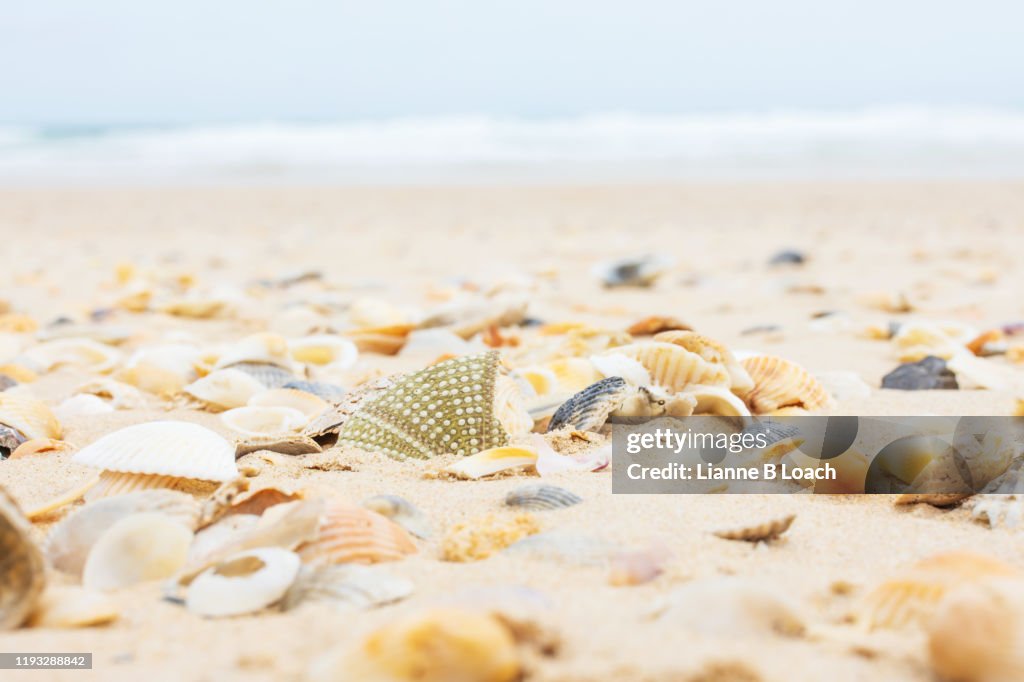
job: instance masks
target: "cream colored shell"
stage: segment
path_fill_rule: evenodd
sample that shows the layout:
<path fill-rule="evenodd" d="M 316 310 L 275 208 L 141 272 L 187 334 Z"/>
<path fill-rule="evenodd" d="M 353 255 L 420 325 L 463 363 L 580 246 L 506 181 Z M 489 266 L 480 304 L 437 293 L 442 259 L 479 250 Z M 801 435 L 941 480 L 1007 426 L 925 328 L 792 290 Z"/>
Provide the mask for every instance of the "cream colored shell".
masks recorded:
<path fill-rule="evenodd" d="M 710 362 L 680 346 L 670 343 L 651 341 L 616 347 L 611 353 L 620 354 L 638 360 L 648 371 L 653 382 L 672 393 L 680 392 L 689 386 L 696 384 L 729 388 L 733 382 L 725 365 Z"/>

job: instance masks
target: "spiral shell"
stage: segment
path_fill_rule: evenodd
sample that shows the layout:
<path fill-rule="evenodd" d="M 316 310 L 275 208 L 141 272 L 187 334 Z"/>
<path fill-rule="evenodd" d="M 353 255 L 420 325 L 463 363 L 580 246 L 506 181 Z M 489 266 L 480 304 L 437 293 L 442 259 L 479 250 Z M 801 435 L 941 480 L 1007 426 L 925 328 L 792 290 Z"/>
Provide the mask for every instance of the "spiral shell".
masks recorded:
<path fill-rule="evenodd" d="M 809 372 L 795 363 L 773 356 L 760 355 L 744 359 L 741 363 L 750 375 L 754 383 L 754 387 L 744 398 L 755 414 L 762 414 L 790 407 L 798 407 L 811 412 L 828 409 L 833 405 L 833 400 L 822 384 Z"/>
<path fill-rule="evenodd" d="M 0 575 L 0 630 L 15 628 L 22 624 L 30 614 L 42 593 L 45 582 L 44 572 L 45 566 L 43 555 L 32 541 L 30 535 L 31 527 L 13 499 L 0 487 Z"/>
<path fill-rule="evenodd" d="M 385 517 L 370 510 L 336 501 L 327 503 L 319 537 L 301 546 L 299 552 L 304 562 L 313 565 L 349 563 L 375 563 L 399 560 L 417 551 L 415 543 L 403 528 Z"/>
<path fill-rule="evenodd" d="M 688 386 L 696 384 L 729 388 L 733 381 L 725 365 L 709 362 L 699 355 L 673 343 L 651 341 L 616 347 L 612 352 L 638 360 L 648 371 L 654 383 L 673 393 L 680 392 Z"/>
<path fill-rule="evenodd" d="M 533 484 L 517 488 L 506 495 L 505 500 L 506 505 L 534 511 L 551 510 L 565 508 L 578 504 L 583 501 L 581 497 L 570 491 L 556 486 L 545 484 Z"/>

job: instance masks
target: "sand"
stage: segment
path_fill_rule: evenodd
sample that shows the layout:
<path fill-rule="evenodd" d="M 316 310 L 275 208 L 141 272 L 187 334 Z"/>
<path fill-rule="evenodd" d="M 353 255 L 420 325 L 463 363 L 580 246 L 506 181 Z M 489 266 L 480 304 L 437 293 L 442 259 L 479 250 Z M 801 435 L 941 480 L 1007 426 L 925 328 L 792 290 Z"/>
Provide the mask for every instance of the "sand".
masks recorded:
<path fill-rule="evenodd" d="M 244 290 L 250 282 L 309 270 L 323 272 L 323 284 L 293 286 L 225 319 L 189 320 L 162 315 L 115 312 L 109 323 L 132 329 L 129 347 L 175 338 L 212 344 L 287 324 L 280 305 L 328 294 L 342 300 L 373 296 L 400 305 L 426 307 L 455 285 L 500 286 L 527 293 L 531 316 L 548 322 L 581 321 L 618 330 L 649 314 L 673 315 L 733 348 L 770 352 L 798 362 L 813 371 L 852 370 L 873 387 L 898 363 L 891 344 L 858 335 L 863 326 L 910 318 L 959 321 L 983 329 L 1024 318 L 1024 271 L 1017 262 L 1024 247 L 1024 187 L 1018 184 L 891 184 L 399 189 L 286 187 L 0 191 L 0 237 L 4 246 L 0 298 L 45 325 L 59 316 L 78 318 L 125 295 L 114 282 L 116 265 L 131 262 L 140 272 L 193 276 L 200 288 Z M 471 482 L 427 479 L 428 464 L 395 462 L 381 456 L 333 449 L 326 459 L 349 466 L 321 471 L 301 459 L 263 468 L 262 479 L 328 486 L 353 502 L 381 492 L 403 495 L 425 511 L 438 531 L 416 556 L 388 567 L 416 584 L 415 596 L 403 604 L 355 614 L 315 605 L 288 613 L 205 621 L 159 598 L 159 585 L 144 585 L 116 594 L 124 614 L 109 627 L 66 631 L 26 629 L 0 634 L 3 651 L 93 652 L 93 672 L 4 673 L 4 679 L 302 680 L 313 662 L 401 613 L 479 586 L 530 586 L 550 600 L 541 620 L 562 640 L 557 655 L 530 664 L 528 680 L 931 680 L 919 635 L 881 633 L 854 648 L 841 621 L 864 591 L 896 567 L 943 550 L 969 548 L 1024 567 L 1024 545 L 1017 534 L 973 523 L 966 509 L 895 508 L 887 497 L 612 495 L 610 473 L 565 473 L 552 480 L 585 498 L 576 508 L 537 515 L 544 528 L 592 534 L 628 549 L 662 541 L 675 555 L 663 576 L 641 587 L 612 587 L 605 568 L 503 554 L 475 563 L 439 562 L 444 527 L 499 510 L 506 491 L 535 479 L 518 476 Z M 845 632 L 837 637 L 701 637 L 644 617 L 658 599 L 689 580 L 725 575 L 744 575 L 797 602 L 819 628 Z M 1017 396 L 1009 390 L 898 392 L 873 389 L 870 398 L 839 402 L 837 414 L 1010 414 Z M 63 454 L 0 463 L 0 483 L 28 508 L 90 474 Z M 193 420 L 232 437 L 215 415 L 151 398 L 143 407 L 66 421 L 66 440 L 79 448 L 122 426 L 157 418 Z M 602 290 L 589 269 L 604 258 L 644 253 L 666 254 L 677 262 L 652 289 Z M 798 517 L 782 541 L 769 546 L 724 541 L 708 533 L 715 528 L 789 513 Z M 73 368 L 59 368 L 31 385 L 31 393 L 55 405 L 90 377 Z M 364 353 L 347 381 L 413 368 L 416 363 Z M 910 314 L 892 314 L 861 302 L 873 292 L 906 294 L 916 309 Z M 784 247 L 807 253 L 806 266 L 770 268 L 768 258 Z M 843 312 L 829 324 L 811 325 L 815 313 Z M 776 325 L 773 334 L 742 334 L 755 325 Z"/>

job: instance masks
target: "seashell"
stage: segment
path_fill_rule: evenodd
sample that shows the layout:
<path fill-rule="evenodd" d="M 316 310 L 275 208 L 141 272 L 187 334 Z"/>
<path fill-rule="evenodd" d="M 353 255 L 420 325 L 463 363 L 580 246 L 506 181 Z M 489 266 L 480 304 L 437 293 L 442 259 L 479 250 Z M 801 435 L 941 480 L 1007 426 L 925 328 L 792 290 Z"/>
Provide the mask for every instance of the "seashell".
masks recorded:
<path fill-rule="evenodd" d="M 194 379 L 194 375 L 184 377 L 179 374 L 167 369 L 146 363 L 140 363 L 133 366 L 121 369 L 114 375 L 118 380 L 147 393 L 164 397 L 169 397 L 181 391 L 185 385 Z"/>
<path fill-rule="evenodd" d="M 214 368 L 221 369 L 242 363 L 252 363 L 273 365 L 291 372 L 295 366 L 290 354 L 288 342 L 280 335 L 264 332 L 248 336 L 228 347 L 220 356 Z"/>
<path fill-rule="evenodd" d="M 88 627 L 107 624 L 116 620 L 120 615 L 120 607 L 109 595 L 75 586 L 50 586 L 44 592 L 37 607 L 29 619 L 28 626 L 43 628 L 71 628 Z"/>
<path fill-rule="evenodd" d="M 900 325 L 892 339 L 893 345 L 897 348 L 899 360 L 903 362 L 916 362 L 928 356 L 939 357 L 946 360 L 963 351 L 964 346 L 956 340 L 945 330 L 934 324 L 918 322 L 907 322 Z"/>
<path fill-rule="evenodd" d="M 683 391 L 688 385 L 697 384 L 729 388 L 732 382 L 730 375 L 724 364 L 717 364 L 704 360 L 701 356 L 673 343 L 654 341 L 649 341 L 616 347 L 612 352 L 636 359 L 647 369 L 654 383 L 672 393 Z"/>
<path fill-rule="evenodd" d="M 362 609 L 366 609 L 400 601 L 413 594 L 414 586 L 408 579 L 392 575 L 379 567 L 355 564 L 321 566 L 316 568 L 304 567 L 282 601 L 282 610 L 289 611 L 306 602 L 328 602 Z"/>
<path fill-rule="evenodd" d="M 287 388 L 267 389 L 252 396 L 247 404 L 253 407 L 285 407 L 297 410 L 307 417 L 306 422 L 318 415 L 328 408 L 328 403 L 313 394 L 299 390 Z"/>
<path fill-rule="evenodd" d="M 633 336 L 650 336 L 660 332 L 676 330 L 692 330 L 692 327 L 674 317 L 668 316 L 659 316 L 655 315 L 644 318 L 629 326 L 626 331 Z"/>
<path fill-rule="evenodd" d="M 476 479 L 519 468 L 531 468 L 535 466 L 537 459 L 537 452 L 527 448 L 507 446 L 489 449 L 461 459 L 444 470 L 461 478 Z"/>
<path fill-rule="evenodd" d="M 592 268 L 592 274 L 601 281 L 606 288 L 622 287 L 649 287 L 660 277 L 668 271 L 674 264 L 672 260 L 663 256 L 646 255 L 640 257 L 623 259 L 599 263 Z"/>
<path fill-rule="evenodd" d="M 5 459 L 21 445 L 26 442 L 25 437 L 16 430 L 1 424 L 0 425 L 0 460 Z"/>
<path fill-rule="evenodd" d="M 288 341 L 288 347 L 294 360 L 304 363 L 324 366 L 328 365 L 343 370 L 351 368 L 356 362 L 358 358 L 358 349 L 352 341 L 343 337 L 325 334 L 318 334 Z"/>
<path fill-rule="evenodd" d="M 750 375 L 754 383 L 754 388 L 743 397 L 756 415 L 789 407 L 797 407 L 812 412 L 830 408 L 833 403 L 832 398 L 818 380 L 806 370 L 795 363 L 773 356 L 760 355 L 744 359 L 741 363 Z"/>
<path fill-rule="evenodd" d="M 224 369 L 232 369 L 244 372 L 257 380 L 266 388 L 270 389 L 283 387 L 296 379 L 295 374 L 290 370 L 273 364 L 256 362 L 238 362 Z"/>
<path fill-rule="evenodd" d="M 467 562 L 485 559 L 528 536 L 540 533 L 540 527 L 534 517 L 527 513 L 518 513 L 513 516 L 500 516 L 492 514 L 468 521 L 455 524 L 449 528 L 442 542 L 442 560 L 454 562 Z"/>
<path fill-rule="evenodd" d="M 348 312 L 349 321 L 353 326 L 366 328 L 389 327 L 399 325 L 404 325 L 412 321 L 407 311 L 401 309 L 381 299 L 364 297 L 354 300 L 349 307 Z"/>
<path fill-rule="evenodd" d="M 567 400 L 555 413 L 548 425 L 548 433 L 567 427 L 582 431 L 596 430 L 603 426 L 612 412 L 617 409 L 635 392 L 622 377 L 608 377 L 589 386 Z"/>
<path fill-rule="evenodd" d="M 891 313 L 906 313 L 914 311 L 914 307 L 905 294 L 901 292 L 883 291 L 877 291 L 873 292 L 867 292 L 857 297 L 859 303 L 867 307 Z"/>
<path fill-rule="evenodd" d="M 322 448 L 316 441 L 311 438 L 297 434 L 289 434 L 285 435 L 275 435 L 258 437 L 236 443 L 235 455 L 237 459 L 247 454 L 260 451 L 268 451 L 290 456 L 295 456 L 322 452 Z"/>
<path fill-rule="evenodd" d="M 467 341 L 462 337 L 447 329 L 438 328 L 436 329 L 422 329 L 411 332 L 405 337 L 404 344 L 398 353 L 398 357 L 409 358 L 416 358 L 437 357 L 446 355 L 461 356 L 477 352 L 478 346 Z"/>
<path fill-rule="evenodd" d="M 864 400 L 869 398 L 871 394 L 871 388 L 856 372 L 848 371 L 831 371 L 816 374 L 816 378 L 830 395 L 837 401 L 843 402 L 853 400 Z"/>
<path fill-rule="evenodd" d="M 415 325 L 407 324 L 357 329 L 345 333 L 352 341 L 360 352 L 388 355 L 394 355 L 400 352 L 405 345 L 408 334 L 415 329 Z"/>
<path fill-rule="evenodd" d="M 928 356 L 918 361 L 901 365 L 884 376 L 881 384 L 882 388 L 902 390 L 914 390 L 955 389 L 959 388 L 956 377 L 947 367 L 946 362 L 940 358 L 933 356 Z"/>
<path fill-rule="evenodd" d="M 373 632 L 358 646 L 328 659 L 315 671 L 314 679 L 324 681 L 341 679 L 376 680 L 392 682 L 515 682 L 523 677 L 523 667 L 513 634 L 500 618 L 492 614 L 457 608 L 435 608 L 428 611 L 408 615 Z"/>
<path fill-rule="evenodd" d="M 616 586 L 630 586 L 644 584 L 652 581 L 662 574 L 666 563 L 671 555 L 666 548 L 659 546 L 653 546 L 642 550 L 616 552 L 609 557 L 609 584 Z"/>
<path fill-rule="evenodd" d="M 75 575 L 80 575 L 90 550 L 103 533 L 120 520 L 137 513 L 154 512 L 161 513 L 189 528 L 194 528 L 199 516 L 200 506 L 190 495 L 170 490 L 148 490 L 115 496 L 89 503 L 73 512 L 53 527 L 46 539 L 44 550 L 49 563 L 57 570 Z"/>
<path fill-rule="evenodd" d="M 550 394 L 557 390 L 558 386 L 558 381 L 553 371 L 545 367 L 537 366 L 532 366 L 528 367 L 522 367 L 513 371 L 512 376 L 521 381 L 525 381 L 533 391 L 533 394 L 539 396 Z"/>
<path fill-rule="evenodd" d="M 1024 626 L 1021 615 L 1024 611 L 1024 585 L 1018 580 L 997 580 L 957 590 L 944 600 L 927 626 L 929 659 L 933 669 L 941 678 L 966 682 L 1007 682 L 1024 679 Z"/>
<path fill-rule="evenodd" d="M 4 391 L 0 396 L 0 424 L 15 430 L 25 439 L 37 439 L 42 438 L 59 439 L 63 436 L 61 425 L 51 410 L 41 401 L 31 398 L 12 394 Z"/>
<path fill-rule="evenodd" d="M 443 327 L 463 339 L 469 339 L 481 332 L 493 327 L 498 328 L 517 325 L 525 320 L 529 301 L 521 297 L 509 295 L 479 300 L 461 301 L 453 301 L 437 308 L 420 322 L 420 329 Z M 412 333 L 406 344 L 412 343 Z"/>
<path fill-rule="evenodd" d="M 208 296 L 190 296 L 175 298 L 167 301 L 159 306 L 159 311 L 171 316 L 196 319 L 209 319 L 223 315 L 230 311 L 231 302 L 223 298 Z"/>
<path fill-rule="evenodd" d="M 385 517 L 396 523 L 417 537 L 427 540 L 432 534 L 429 520 L 422 511 L 406 499 L 396 495 L 378 495 L 363 500 L 360 505 Z"/>
<path fill-rule="evenodd" d="M 653 383 L 650 375 L 646 368 L 637 360 L 618 353 L 610 353 L 604 356 L 598 355 L 590 356 L 590 361 L 603 377 L 620 377 L 625 380 L 633 387 L 649 386 Z"/>
<path fill-rule="evenodd" d="M 346 390 L 344 387 L 324 382 L 300 381 L 290 381 L 282 386 L 282 388 L 299 390 L 316 396 L 327 402 L 338 402 L 345 396 Z"/>
<path fill-rule="evenodd" d="M 688 632 L 707 636 L 728 638 L 776 635 L 795 637 L 803 635 L 806 630 L 805 620 L 795 605 L 790 603 L 778 590 L 734 577 L 721 577 L 694 580 L 673 591 L 652 613 L 656 619 Z"/>
<path fill-rule="evenodd" d="M 31 527 L 14 500 L 0 487 L 0 575 L 0 631 L 19 627 L 28 617 L 39 599 L 45 585 L 45 562 L 42 554 L 31 539 Z"/>
<path fill-rule="evenodd" d="M 99 537 L 88 553 L 82 573 L 83 586 L 89 589 L 107 591 L 119 589 L 143 582 L 167 578 L 173 575 L 185 562 L 193 535 L 191 530 L 174 518 L 161 513 L 145 512 L 125 517 L 114 523 Z"/>
<path fill-rule="evenodd" d="M 215 409 L 224 410 L 241 407 L 247 404 L 250 398 L 266 389 L 261 382 L 249 374 L 238 369 L 229 368 L 215 371 L 187 385 L 182 389 L 185 393 Z"/>
<path fill-rule="evenodd" d="M 256 437 L 268 436 L 292 432 L 296 432 L 304 427 L 309 421 L 309 417 L 301 411 L 290 407 L 276 406 L 247 406 L 234 409 L 221 413 L 220 417 L 222 424 L 243 435 Z"/>
<path fill-rule="evenodd" d="M 126 368 L 146 367 L 150 370 L 161 370 L 169 376 L 173 375 L 183 384 L 194 380 L 198 375 L 197 369 L 203 365 L 203 353 L 198 347 L 185 343 L 173 343 L 143 348 L 134 353 L 125 364 Z"/>
<path fill-rule="evenodd" d="M 61 402 L 53 411 L 59 421 L 64 422 L 81 417 L 85 417 L 114 412 L 114 407 L 110 404 L 97 396 L 88 394 L 78 394 L 70 397 Z"/>
<path fill-rule="evenodd" d="M 664 332 L 654 335 L 653 341 L 674 344 L 700 356 L 704 360 L 711 363 L 723 365 L 729 374 L 731 382 L 730 389 L 740 395 L 744 395 L 754 387 L 753 380 L 745 369 L 726 346 L 715 340 L 688 330 L 674 330 Z"/>
<path fill-rule="evenodd" d="M 981 357 L 986 357 L 992 355 L 1004 354 L 1008 349 L 1006 341 L 1006 335 L 1001 328 L 987 330 L 981 333 L 966 344 L 966 348 L 975 355 Z"/>
<path fill-rule="evenodd" d="M 238 514 L 260 516 L 268 509 L 274 506 L 304 499 L 305 495 L 304 491 L 292 489 L 289 485 L 283 488 L 274 485 L 269 485 L 262 487 L 245 490 L 232 497 L 223 509 L 204 508 L 204 518 L 216 518 L 222 516 L 229 516 Z M 224 485 L 231 485 L 230 482 Z"/>
<path fill-rule="evenodd" d="M 731 391 L 722 387 L 704 386 L 694 386 L 680 394 L 680 397 L 691 397 L 695 402 L 691 414 L 736 417 L 746 417 L 751 415 L 745 404 Z"/>
<path fill-rule="evenodd" d="M 576 357 L 570 357 L 551 361 L 546 366 L 554 375 L 557 381 L 558 390 L 577 392 L 582 390 L 601 379 L 602 375 L 589 359 Z"/>
<path fill-rule="evenodd" d="M 503 375 L 498 375 L 495 380 L 494 415 L 511 439 L 520 440 L 526 437 L 532 430 L 534 426 L 534 421 L 527 409 L 526 404 L 518 383 L 513 378 Z"/>
<path fill-rule="evenodd" d="M 121 362 L 121 353 L 110 346 L 85 338 L 69 338 L 43 342 L 26 351 L 23 356 L 43 371 L 48 372 L 60 366 L 71 366 L 97 373 L 105 373 L 110 371 Z"/>
<path fill-rule="evenodd" d="M 382 515 L 364 508 L 331 500 L 327 505 L 318 538 L 302 545 L 298 551 L 304 563 L 315 565 L 349 563 L 375 563 L 399 560 L 418 551 L 416 545 L 405 529 Z"/>
<path fill-rule="evenodd" d="M 5 333 L 30 333 L 38 330 L 38 322 L 33 318 L 27 315 L 15 313 L 3 312 L 0 316 L 0 332 Z"/>
<path fill-rule="evenodd" d="M 232 556 L 207 569 L 193 580 L 188 588 L 185 604 L 189 611 L 205 617 L 220 617 L 240 615 L 259 611 L 281 600 L 296 579 L 302 563 L 295 553 L 284 549 L 268 547 L 250 550 Z"/>
<path fill-rule="evenodd" d="M 509 492 L 504 499 L 506 505 L 534 511 L 550 510 L 570 507 L 583 502 L 581 497 L 563 488 L 547 484 L 532 484 L 517 488 Z"/>
<path fill-rule="evenodd" d="M 134 386 L 108 378 L 102 378 L 87 383 L 77 388 L 76 393 L 96 396 L 108 402 L 116 409 L 129 409 L 141 407 L 145 402 L 143 396 Z"/>
<path fill-rule="evenodd" d="M 38 374 L 30 368 L 14 363 L 9 363 L 5 364 L 0 364 L 0 373 L 13 380 L 19 383 L 30 383 L 38 379 Z"/>
<path fill-rule="evenodd" d="M 505 551 L 509 553 L 525 555 L 533 559 L 537 559 L 588 566 L 605 566 L 609 558 L 617 549 L 609 542 L 599 537 L 564 531 L 547 531 L 525 537 L 509 546 Z"/>
<path fill-rule="evenodd" d="M 311 421 L 303 431 L 303 435 L 315 438 L 339 432 L 348 419 L 368 401 L 386 391 L 394 387 L 395 382 L 388 376 L 364 383 L 351 392 L 346 394 L 342 399 Z"/>
<path fill-rule="evenodd" d="M 30 457 L 47 454 L 52 454 L 65 451 L 70 449 L 70 445 L 64 441 L 52 439 L 33 439 L 20 444 L 10 455 L 10 459 L 14 459 Z"/>
<path fill-rule="evenodd" d="M 954 373 L 957 383 L 961 389 L 987 389 L 1003 391 L 1012 391 L 1024 389 L 1024 373 L 1010 366 L 996 364 L 992 361 L 983 359 L 967 353 L 960 353 L 951 358 L 946 364 L 947 369 Z"/>
<path fill-rule="evenodd" d="M 398 378 L 391 387 L 365 399 L 341 427 L 338 439 L 339 444 L 383 453 L 397 459 L 428 458 L 441 454 L 469 455 L 506 444 L 509 437 L 494 413 L 496 380 L 500 356 L 496 350 L 481 354 L 451 359 Z"/>
<path fill-rule="evenodd" d="M 72 459 L 76 463 L 121 473 L 153 474 L 211 481 L 225 481 L 238 477 L 233 448 L 226 440 L 207 428 L 187 422 L 159 421 L 128 426 L 101 438 L 76 453 Z"/>
<path fill-rule="evenodd" d="M 199 480 L 167 475 L 126 473 L 109 471 L 102 471 L 95 477 L 92 485 L 87 484 L 78 497 L 84 497 L 85 501 L 89 503 L 102 499 L 140 491 L 165 489 L 193 493 L 205 493 L 211 491 Z M 52 503 L 54 508 L 75 501 L 76 497 L 70 497 L 71 493 L 63 504 Z"/>
<path fill-rule="evenodd" d="M 752 542 L 769 542 L 777 539 L 788 530 L 795 518 L 796 514 L 790 514 L 770 520 L 761 523 L 714 531 L 713 534 L 719 538 Z"/>
<path fill-rule="evenodd" d="M 869 630 L 881 628 L 898 628 L 926 623 L 933 617 L 939 604 L 946 595 L 963 586 L 979 583 L 998 578 L 1009 578 L 1020 577 L 1020 572 L 1014 567 L 987 556 L 961 551 L 940 554 L 923 560 L 887 579 L 866 595 L 857 612 L 857 621 Z"/>

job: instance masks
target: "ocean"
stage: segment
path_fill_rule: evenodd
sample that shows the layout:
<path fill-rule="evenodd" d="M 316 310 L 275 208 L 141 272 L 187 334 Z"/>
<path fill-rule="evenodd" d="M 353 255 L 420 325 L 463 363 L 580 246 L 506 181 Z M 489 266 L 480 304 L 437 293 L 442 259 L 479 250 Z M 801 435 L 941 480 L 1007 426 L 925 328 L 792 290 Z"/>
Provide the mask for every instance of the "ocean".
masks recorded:
<path fill-rule="evenodd" d="M 0 185 L 68 183 L 111 184 L 309 182 L 375 184 L 606 182 L 657 182 L 674 180 L 1024 178 L 1024 111 L 948 110 L 909 107 L 840 112 L 780 112 L 658 116 L 608 113 L 559 120 L 529 120 L 473 116 L 334 122 L 252 122 L 176 125 L 0 125 Z"/>

